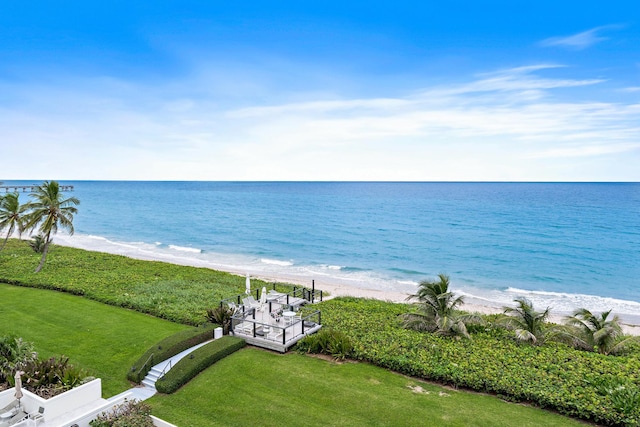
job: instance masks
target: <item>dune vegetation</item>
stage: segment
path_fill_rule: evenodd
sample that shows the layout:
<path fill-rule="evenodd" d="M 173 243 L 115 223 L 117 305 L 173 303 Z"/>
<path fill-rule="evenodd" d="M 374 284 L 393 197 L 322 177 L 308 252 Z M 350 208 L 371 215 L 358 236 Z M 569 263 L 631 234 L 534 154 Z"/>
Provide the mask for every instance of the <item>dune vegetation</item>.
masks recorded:
<path fill-rule="evenodd" d="M 607 425 L 637 425 L 640 421 L 640 346 L 632 343 L 616 356 L 594 351 L 597 347 L 577 349 L 567 344 L 545 339 L 534 342 L 518 339 L 513 329 L 505 328 L 502 316 L 482 316 L 482 322 L 470 322 L 462 335 L 442 331 L 407 327 L 407 313 L 417 313 L 414 305 L 355 298 L 336 298 L 319 304 L 324 328 L 335 330 L 350 340 L 348 359 L 365 362 L 421 380 L 434 381 L 459 390 L 473 390 L 492 394 L 505 400 L 529 403 L 574 417 Z M 0 281 L 9 284 L 62 291 L 189 325 L 204 323 L 207 309 L 216 306 L 221 299 L 244 291 L 244 278 L 206 269 L 135 260 L 119 256 L 55 246 L 51 247 L 47 268 L 35 274 L 32 269 L 34 253 L 25 241 L 9 240 L 6 250 L 0 253 Z M 457 310 L 465 307 L 458 304 L 452 314 L 455 322 L 445 322 L 440 316 L 439 325 L 452 325 L 450 332 L 462 330 L 458 324 L 468 314 Z M 168 408 L 174 397 L 193 389 L 190 383 L 171 397 L 158 396 L 159 407 Z M 80 351 L 97 354 L 87 366 L 102 364 L 98 348 L 87 347 Z M 125 370 L 136 357 L 130 354 L 120 367 Z M 267 391 L 253 394 L 255 399 L 269 399 Z M 585 311 L 576 321 L 590 319 Z M 246 401 L 247 389 L 240 392 Z M 494 420 L 501 419 L 499 413 L 494 413 Z M 428 310 L 421 314 L 433 317 Z M 138 350 L 139 357 L 147 348 Z M 196 397 L 206 392 L 195 391 Z"/>

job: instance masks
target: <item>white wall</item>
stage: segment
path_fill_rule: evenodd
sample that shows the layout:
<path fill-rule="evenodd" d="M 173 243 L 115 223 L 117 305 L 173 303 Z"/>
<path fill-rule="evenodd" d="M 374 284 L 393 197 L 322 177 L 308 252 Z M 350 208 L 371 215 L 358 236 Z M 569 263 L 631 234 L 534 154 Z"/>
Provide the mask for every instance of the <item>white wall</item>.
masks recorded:
<path fill-rule="evenodd" d="M 46 400 L 24 389 L 24 396 L 22 400 L 25 411 L 29 413 L 38 411 L 39 407 L 45 407 L 45 419 L 53 419 L 67 413 L 72 412 L 83 406 L 103 400 L 101 396 L 102 392 L 100 379 L 96 379 L 92 381 Z"/>
<path fill-rule="evenodd" d="M 156 417 L 152 415 L 151 416 L 152 420 L 155 427 L 178 427 L 174 425 Z"/>

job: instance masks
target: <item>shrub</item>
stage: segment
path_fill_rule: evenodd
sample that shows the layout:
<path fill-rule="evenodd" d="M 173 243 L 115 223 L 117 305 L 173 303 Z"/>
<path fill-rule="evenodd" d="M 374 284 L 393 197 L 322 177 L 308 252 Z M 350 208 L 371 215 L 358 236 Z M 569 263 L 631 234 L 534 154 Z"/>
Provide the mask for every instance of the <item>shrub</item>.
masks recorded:
<path fill-rule="evenodd" d="M 103 413 L 89 423 L 91 427 L 154 427 L 153 421 L 150 415 L 151 407 L 141 401 L 133 400 L 131 401 L 126 401 L 122 404 L 115 406 L 112 411 Z"/>
<path fill-rule="evenodd" d="M 296 346 L 297 351 L 315 354 L 323 354 L 330 355 L 339 360 L 343 360 L 351 356 L 353 350 L 353 346 L 350 339 L 344 333 L 340 331 L 328 328 L 324 328 L 315 334 L 306 337 L 298 342 Z"/>
<path fill-rule="evenodd" d="M 217 307 L 213 309 L 210 308 L 206 310 L 206 314 L 205 316 L 208 321 L 212 323 L 221 325 L 223 329 L 223 334 L 228 335 L 231 325 L 232 321 L 232 317 L 236 312 L 236 310 L 226 305 L 222 305 Z"/>
<path fill-rule="evenodd" d="M 159 392 L 168 394 L 174 392 L 204 370 L 219 360 L 233 353 L 246 345 L 246 342 L 242 339 L 237 337 L 225 336 L 201 347 L 192 352 L 190 355 L 182 359 L 178 362 L 162 377 L 156 383 L 156 388 Z"/>
<path fill-rule="evenodd" d="M 41 254 L 44 252 L 45 240 L 45 239 L 40 233 L 39 235 L 33 236 L 32 240 L 28 242 L 30 247 L 32 248 L 34 252 Z"/>
<path fill-rule="evenodd" d="M 609 397 L 614 408 L 627 416 L 640 415 L 640 387 L 632 382 L 625 378 L 600 376 L 589 382 L 597 391 L 600 395 Z"/>
<path fill-rule="evenodd" d="M 13 376 L 16 371 L 22 369 L 28 363 L 35 361 L 37 358 L 37 354 L 32 343 L 22 340 L 22 338 L 10 335 L 0 336 L 0 382 L 5 381 Z"/>
<path fill-rule="evenodd" d="M 135 363 L 128 372 L 127 377 L 130 381 L 137 383 L 141 382 L 151 369 L 151 367 L 189 348 L 213 338 L 213 331 L 217 325 L 213 324 L 206 324 L 200 327 L 181 331 L 164 339 L 145 352 Z"/>
<path fill-rule="evenodd" d="M 28 363 L 23 366 L 24 373 L 22 377 L 24 387 L 39 395 L 50 397 L 59 394 L 83 383 L 87 377 L 87 373 L 83 369 L 77 368 L 70 364 L 67 357 L 62 356 L 61 358 L 52 357 L 48 359 L 37 360 Z"/>

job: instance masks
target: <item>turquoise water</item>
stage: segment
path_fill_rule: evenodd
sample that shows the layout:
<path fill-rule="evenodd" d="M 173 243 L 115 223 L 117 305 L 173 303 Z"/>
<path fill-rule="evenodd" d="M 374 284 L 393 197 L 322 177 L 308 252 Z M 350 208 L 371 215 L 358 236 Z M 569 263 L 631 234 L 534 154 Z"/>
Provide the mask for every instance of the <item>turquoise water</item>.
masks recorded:
<path fill-rule="evenodd" d="M 113 251 L 114 246 L 123 254 L 144 255 L 271 277 L 294 277 L 304 281 L 344 283 L 356 287 L 413 292 L 418 282 L 442 272 L 449 274 L 455 290 L 487 304 L 505 305 L 521 294 L 563 313 L 581 305 L 594 310 L 614 308 L 620 314 L 635 315 L 640 314 L 640 183 L 341 183 L 201 182 L 81 182 L 63 182 L 75 185 L 74 195 L 82 201 L 76 220 L 75 242 L 92 249 Z"/>

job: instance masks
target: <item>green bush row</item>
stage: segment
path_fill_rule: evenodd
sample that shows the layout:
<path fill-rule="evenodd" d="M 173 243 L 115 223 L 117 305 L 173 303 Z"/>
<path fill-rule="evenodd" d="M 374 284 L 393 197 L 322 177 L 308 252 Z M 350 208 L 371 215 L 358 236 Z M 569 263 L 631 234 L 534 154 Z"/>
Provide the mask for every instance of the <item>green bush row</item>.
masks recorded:
<path fill-rule="evenodd" d="M 476 329 L 470 340 L 462 340 L 404 329 L 398 320 L 399 315 L 409 310 L 409 305 L 355 298 L 337 298 L 320 304 L 324 326 L 343 332 L 352 341 L 354 358 L 405 374 L 450 385 L 499 395 L 508 400 L 534 403 L 541 407 L 554 409 L 564 414 L 608 425 L 637 426 L 640 422 L 640 407 L 633 404 L 640 391 L 640 352 L 635 348 L 625 356 L 609 356 L 577 350 L 559 343 L 549 343 L 539 347 L 517 343 L 509 332 L 497 327 L 488 326 Z M 602 392 L 602 380 L 615 384 L 609 387 L 610 392 Z"/>
<path fill-rule="evenodd" d="M 179 361 L 162 377 L 156 383 L 156 388 L 159 392 L 168 394 L 173 393 L 197 375 L 218 361 L 240 349 L 246 345 L 245 341 L 239 337 L 224 336 L 193 351 L 189 356 L 185 357 Z"/>
<path fill-rule="evenodd" d="M 127 377 L 131 382 L 140 383 L 148 373 L 153 366 L 189 348 L 213 338 L 213 331 L 218 325 L 208 323 L 196 328 L 189 329 L 181 331 L 164 339 L 146 351 L 135 363 L 128 372 Z"/>

